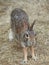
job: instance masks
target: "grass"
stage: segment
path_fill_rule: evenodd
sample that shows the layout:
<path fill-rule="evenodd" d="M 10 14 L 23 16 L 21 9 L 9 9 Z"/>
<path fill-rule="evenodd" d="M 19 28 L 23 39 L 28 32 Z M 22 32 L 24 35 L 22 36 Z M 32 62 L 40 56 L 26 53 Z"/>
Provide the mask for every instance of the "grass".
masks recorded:
<path fill-rule="evenodd" d="M 36 24 L 35 22 L 34 30 L 37 34 L 37 46 L 35 48 L 35 52 L 38 56 L 39 58 L 36 63 L 33 59 L 32 61 L 29 57 L 28 64 L 29 65 L 34 65 L 32 64 L 37 65 L 47 65 L 45 64 L 49 65 L 49 18 L 47 18 L 47 15 L 49 17 L 48 12 L 47 14 L 47 9 L 44 9 L 44 8 L 46 5 L 45 4 L 49 5 L 47 3 L 47 1 L 43 0 L 40 1 L 40 0 L 39 1 L 35 0 L 20 0 L 22 1 L 16 0 L 10 0 L 12 1 L 8 0 L 3 0 L 5 1 L 2 0 L 2 2 L 0 2 L 0 7 L 2 8 L 3 6 L 3 8 L 7 6 L 11 9 L 9 10 L 10 9 L 5 10 L 5 12 L 1 10 L 0 14 L 1 16 L 0 15 L 1 19 L 0 17 L 0 23 L 4 23 L 4 24 L 0 25 L 0 64 L 3 65 L 20 65 L 20 61 L 22 60 L 23 56 L 23 54 L 21 50 L 23 49 L 17 48 L 18 44 L 17 46 L 18 42 L 17 44 L 15 40 L 14 39 L 11 43 L 8 39 L 8 32 L 10 28 L 10 21 L 9 23 L 5 23 L 6 22 L 11 20 L 9 20 L 10 14 L 12 10 L 13 9 L 17 7 L 21 8 L 26 11 L 29 17 L 29 23 L 31 24 L 35 18 L 36 20 L 37 18 Z M 43 6 L 42 8 L 41 6 L 42 4 Z M 41 9 L 43 8 L 44 10 Z M 4 15 L 2 14 L 5 13 Z M 7 14 L 6 12 L 7 10 Z M 7 16 L 4 16 L 5 15 Z"/>

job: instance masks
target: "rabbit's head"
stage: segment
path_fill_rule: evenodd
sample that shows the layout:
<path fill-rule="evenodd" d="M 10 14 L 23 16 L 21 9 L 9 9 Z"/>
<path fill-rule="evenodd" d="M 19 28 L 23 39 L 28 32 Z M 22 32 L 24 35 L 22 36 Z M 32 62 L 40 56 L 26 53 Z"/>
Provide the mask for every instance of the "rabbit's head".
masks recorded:
<path fill-rule="evenodd" d="M 28 41 L 32 42 L 35 38 L 35 32 L 33 31 L 33 27 L 35 23 L 35 21 L 30 25 L 32 26 L 29 26 L 28 30 L 24 32 L 24 37 L 23 35 L 24 41 Z"/>

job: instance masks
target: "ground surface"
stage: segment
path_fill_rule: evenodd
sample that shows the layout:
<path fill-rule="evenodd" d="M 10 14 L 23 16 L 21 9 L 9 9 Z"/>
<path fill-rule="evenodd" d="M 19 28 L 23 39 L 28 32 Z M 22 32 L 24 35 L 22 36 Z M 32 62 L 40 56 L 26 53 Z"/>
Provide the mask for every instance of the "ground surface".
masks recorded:
<path fill-rule="evenodd" d="M 14 40 L 11 42 L 9 42 L 8 37 L 8 35 L 10 27 L 10 14 L 12 10 L 13 9 L 18 7 L 24 9 L 27 13 L 29 17 L 29 19 L 30 23 L 29 21 L 30 25 L 32 23 L 34 19 L 37 19 L 36 24 L 35 22 L 34 30 L 37 34 L 37 44 L 35 48 L 35 53 L 38 55 L 39 59 L 35 62 L 33 59 L 32 61 L 29 57 L 28 64 L 29 65 L 47 65 L 45 64 L 49 65 L 49 0 L 0 0 L 0 65 L 20 65 L 20 63 L 19 63 L 22 59 L 23 58 L 23 54 L 21 50 L 23 49 L 18 48 L 18 46 L 15 40 Z"/>

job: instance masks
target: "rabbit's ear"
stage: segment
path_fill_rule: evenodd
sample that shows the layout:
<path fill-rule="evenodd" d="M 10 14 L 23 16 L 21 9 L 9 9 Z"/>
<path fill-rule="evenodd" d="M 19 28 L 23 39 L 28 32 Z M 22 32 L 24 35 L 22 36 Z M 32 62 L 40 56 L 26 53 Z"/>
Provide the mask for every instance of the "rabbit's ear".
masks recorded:
<path fill-rule="evenodd" d="M 31 25 L 29 29 L 31 31 L 32 30 L 34 25 L 36 21 L 35 19 L 34 21 Z"/>

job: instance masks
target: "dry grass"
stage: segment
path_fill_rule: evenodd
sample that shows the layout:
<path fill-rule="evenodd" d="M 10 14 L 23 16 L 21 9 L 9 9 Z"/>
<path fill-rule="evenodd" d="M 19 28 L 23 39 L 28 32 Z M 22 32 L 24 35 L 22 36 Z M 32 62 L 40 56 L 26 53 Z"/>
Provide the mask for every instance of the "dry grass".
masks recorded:
<path fill-rule="evenodd" d="M 0 0 L 0 65 L 20 65 L 20 63 L 19 63 L 22 59 L 23 58 L 23 54 L 20 48 L 17 47 L 17 44 L 15 40 L 14 40 L 11 42 L 9 42 L 8 37 L 8 32 L 10 28 L 10 21 L 9 23 L 10 19 L 10 14 L 12 10 L 13 9 L 17 7 L 24 9 L 27 13 L 29 17 L 29 21 L 31 21 L 29 23 L 31 24 L 35 18 L 36 20 L 37 18 L 36 24 L 35 22 L 34 30 L 37 34 L 37 44 L 35 48 L 35 54 L 36 52 L 39 58 L 36 63 L 34 60 L 29 59 L 28 61 L 28 65 L 47 65 L 45 64 L 49 65 L 49 1 L 47 0 Z"/>

